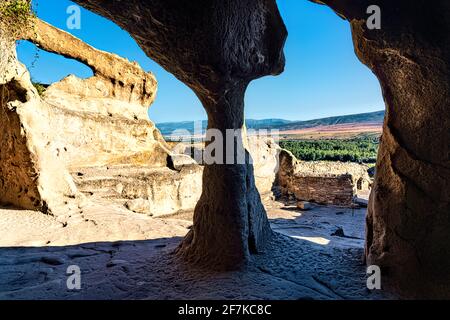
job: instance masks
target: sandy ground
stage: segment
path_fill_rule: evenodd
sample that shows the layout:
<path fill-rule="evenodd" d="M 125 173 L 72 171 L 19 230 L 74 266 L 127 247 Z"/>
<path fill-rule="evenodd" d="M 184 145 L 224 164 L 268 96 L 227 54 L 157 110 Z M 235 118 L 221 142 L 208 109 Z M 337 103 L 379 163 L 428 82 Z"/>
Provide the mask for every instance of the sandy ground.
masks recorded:
<path fill-rule="evenodd" d="M 220 273 L 195 268 L 180 261 L 173 253 L 191 224 L 192 212 L 161 219 L 148 217 L 131 212 L 123 208 L 102 203 L 90 203 L 81 208 L 76 208 L 58 219 L 35 212 L 0 208 L 0 299 L 383 299 L 396 297 L 380 291 L 369 291 L 366 287 L 365 267 L 362 263 L 365 209 L 350 209 L 316 206 L 311 210 L 302 212 L 292 205 L 273 201 L 265 202 L 275 235 L 274 240 L 263 254 L 254 256 L 251 264 L 243 271 Z M 67 270 L 70 265 L 79 265 L 81 272 L 81 290 L 68 290 L 66 282 L 68 278 Z M 345 237 L 332 235 L 340 226 L 344 231 Z"/>

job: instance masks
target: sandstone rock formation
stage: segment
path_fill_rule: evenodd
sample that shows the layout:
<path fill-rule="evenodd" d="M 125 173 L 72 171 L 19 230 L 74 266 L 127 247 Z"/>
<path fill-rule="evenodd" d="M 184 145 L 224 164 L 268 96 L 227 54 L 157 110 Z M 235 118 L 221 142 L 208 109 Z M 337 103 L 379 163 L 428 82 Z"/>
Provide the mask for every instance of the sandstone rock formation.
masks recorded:
<path fill-rule="evenodd" d="M 301 161 L 297 160 L 291 152 L 283 149 L 280 153 L 280 167 L 277 177 L 277 183 L 280 185 L 282 194 L 287 195 L 293 194 L 297 200 L 309 201 L 321 204 L 344 206 L 351 206 L 355 197 L 360 193 L 369 191 L 369 187 L 371 183 L 367 170 L 367 166 L 354 163 L 347 163 L 320 161 L 310 162 Z"/>
<path fill-rule="evenodd" d="M 137 198 L 147 202 L 148 214 L 157 216 L 193 209 L 200 196 L 202 170 L 193 160 L 185 156 L 172 153 L 160 133 L 148 118 L 147 111 L 156 96 L 157 85 L 153 74 L 144 72 L 139 66 L 113 54 L 97 50 L 69 34 L 38 19 L 33 19 L 31 26 L 21 37 L 38 45 L 41 49 L 75 59 L 88 65 L 94 72 L 94 76 L 87 79 L 80 79 L 72 75 L 48 87 L 42 97 L 38 95 L 24 66 L 17 61 L 13 43 L 2 41 L 4 45 L 9 44 L 11 59 L 6 60 L 6 52 L 1 56 L 9 65 L 1 70 L 2 80 L 2 147 L 0 161 L 0 203 L 11 204 L 23 208 L 51 212 L 55 215 L 66 215 L 68 202 L 75 198 L 83 198 L 83 194 L 93 199 L 111 201 L 123 205 Z"/>
<path fill-rule="evenodd" d="M 450 54 L 450 3 L 446 0 L 425 1 L 391 0 L 312 0 L 318 3 L 327 4 L 351 23 L 356 55 L 377 75 L 383 89 L 387 110 L 377 166 L 377 172 L 367 218 L 366 263 L 382 266 L 382 284 L 413 297 L 449 297 L 450 273 L 450 164 L 450 115 L 447 109 L 450 104 L 449 58 Z M 286 32 L 274 0 L 213 0 L 209 1 L 145 0 L 74 0 L 82 5 L 110 19 L 128 31 L 148 55 L 186 84 L 196 93 L 208 113 L 209 127 L 223 132 L 227 129 L 240 129 L 243 125 L 244 93 L 250 81 L 269 74 L 278 74 L 283 68 L 282 50 Z M 2 200 L 24 207 L 44 210 L 75 195 L 75 190 L 67 171 L 58 159 L 55 133 L 47 122 L 48 104 L 42 103 L 23 66 L 18 64 L 12 51 L 14 46 L 3 37 L 0 29 L 1 121 L 1 139 L 5 146 L 0 153 L 0 188 Z M 225 269 L 241 267 L 250 260 L 251 254 L 263 251 L 272 234 L 255 185 L 253 168 L 249 162 L 244 165 L 206 165 L 203 174 L 203 192 L 196 209 L 193 228 L 179 249 L 180 255 L 210 268 Z M 105 88 L 97 88 L 85 95 L 99 98 L 97 90 L 134 103 L 152 98 L 141 79 L 115 84 L 109 70 L 101 70 L 95 74 L 104 80 Z M 367 29 L 367 8 L 371 5 L 379 6 L 382 14 L 381 29 Z M 51 88 L 49 96 L 57 106 L 58 102 L 52 91 L 61 90 L 66 93 L 72 85 L 83 87 L 86 82 L 68 78 L 64 84 Z M 144 94 L 136 100 L 133 96 L 134 87 Z M 99 163 L 108 163 L 112 159 L 99 157 Z M 171 170 L 163 165 L 162 157 L 157 161 L 163 169 Z M 140 147 L 136 147 L 137 154 L 146 154 Z"/>
<path fill-rule="evenodd" d="M 135 204 L 135 200 L 142 200 L 146 202 L 147 211 L 140 213 L 145 213 L 152 216 L 161 216 L 193 210 L 201 194 L 202 188 L 202 167 L 198 165 L 191 165 L 183 166 L 180 171 L 165 167 L 118 165 L 110 167 L 88 167 L 79 169 L 73 176 L 79 190 L 87 195 L 89 199 L 122 205 L 124 205 L 131 210 L 137 212 L 129 204 Z M 142 201 L 138 201 L 141 207 L 143 206 Z"/>
<path fill-rule="evenodd" d="M 165 215 L 193 209 L 201 194 L 201 181 L 202 171 L 191 158 L 171 152 L 159 131 L 148 118 L 147 108 L 155 99 L 157 87 L 153 74 L 144 72 L 139 66 L 115 55 L 95 49 L 76 38 L 42 21 L 36 19 L 33 30 L 27 35 L 28 39 L 48 51 L 58 53 L 85 63 L 94 70 L 94 76 L 87 79 L 80 79 L 72 75 L 47 88 L 43 100 L 48 105 L 50 126 L 58 133 L 58 143 L 61 147 L 60 156 L 62 160 L 72 173 L 75 182 L 79 190 L 93 199 L 104 200 L 127 206 L 131 210 L 155 216 Z M 140 209 L 135 209 L 138 202 Z"/>
<path fill-rule="evenodd" d="M 276 182 L 276 177 L 280 167 L 280 154 L 281 148 L 276 143 L 273 138 L 264 136 L 247 136 L 248 149 L 253 161 L 255 180 L 256 187 L 262 197 L 272 197 L 272 190 Z"/>
<path fill-rule="evenodd" d="M 39 19 L 35 19 L 24 38 L 34 43 L 41 49 L 77 60 L 89 66 L 94 71 L 94 76 L 83 80 L 71 75 L 47 88 L 43 97 L 43 101 L 49 110 L 48 117 L 49 124 L 58 134 L 56 143 L 60 145 L 59 156 L 66 165 L 72 171 L 80 167 L 121 164 L 138 165 L 166 166 L 168 151 L 163 138 L 152 122 L 149 121 L 147 112 L 149 107 L 156 97 L 157 83 L 153 74 L 144 72 L 138 65 L 116 55 L 98 50 L 69 34 L 50 25 Z"/>
<path fill-rule="evenodd" d="M 356 54 L 377 76 L 381 84 L 387 108 L 377 166 L 376 178 L 370 200 L 367 222 L 366 257 L 368 265 L 379 265 L 382 269 L 383 285 L 400 291 L 411 297 L 450 297 L 450 176 L 450 114 L 448 110 L 450 103 L 450 2 L 446 0 L 425 1 L 391 0 L 369 0 L 355 1 L 321 0 L 315 2 L 327 4 L 351 23 Z M 366 25 L 368 5 L 378 5 L 381 11 L 381 29 L 369 30 Z"/>
<path fill-rule="evenodd" d="M 46 114 L 47 110 L 31 82 L 29 73 L 24 66 L 17 61 L 13 39 L 6 36 L 4 30 L 0 30 L 0 110 L 0 138 L 2 145 L 0 152 L 0 202 L 28 209 L 37 209 L 50 214 L 53 209 L 63 206 L 76 196 L 76 188 L 68 172 L 62 163 L 54 155 L 56 149 L 54 132 L 48 124 Z"/>
<path fill-rule="evenodd" d="M 286 30 L 274 0 L 257 1 L 223 0 L 201 1 L 154 0 L 150 1 L 137 0 L 127 1 L 76 0 L 79 4 L 104 16 L 128 31 L 147 54 L 191 88 L 200 99 L 208 114 L 208 128 L 218 129 L 225 135 L 226 129 L 241 129 L 244 123 L 244 95 L 249 82 L 262 76 L 281 73 L 285 62 L 282 51 L 286 36 Z M 250 254 L 262 251 L 272 234 L 266 215 L 254 182 L 253 168 L 250 164 L 238 165 L 205 165 L 203 176 L 203 192 L 196 209 L 193 228 L 180 248 L 179 253 L 191 261 L 206 265 L 210 268 L 225 269 L 242 267 L 250 260 Z"/>
<path fill-rule="evenodd" d="M 94 76 L 83 80 L 71 75 L 47 87 L 42 97 L 36 96 L 36 101 L 45 120 L 47 134 L 51 132 L 51 152 L 45 155 L 57 161 L 62 170 L 70 170 L 72 177 L 64 173 L 74 192 L 70 195 L 74 198 L 76 188 L 90 199 L 125 205 L 130 210 L 157 216 L 193 210 L 202 192 L 201 177 L 204 170 L 190 157 L 171 151 L 158 130 L 148 118 L 147 107 L 155 100 L 157 85 L 154 76 L 141 70 L 139 66 L 113 54 L 98 50 L 67 33 L 36 18 L 22 37 L 38 45 L 41 49 L 75 59 L 88 65 L 94 72 Z M 278 165 L 278 147 L 272 140 L 250 137 L 248 145 L 257 169 L 256 183 L 261 193 L 269 196 Z M 16 189 L 29 189 L 20 179 L 15 190 L 11 189 L 2 196 L 2 203 L 12 203 L 22 208 L 47 210 L 34 204 L 24 205 L 13 200 L 21 196 Z M 4 148 L 5 157 L 16 157 L 20 149 L 14 151 Z M 1 163 L 6 168 L 1 172 L 6 172 L 11 165 L 7 160 Z M 32 167 L 30 163 L 20 165 L 25 171 Z M 9 173 L 12 182 L 17 170 Z M 29 196 L 38 199 L 38 191 Z M 11 128 L 5 126 L 5 135 Z M 56 179 L 59 173 L 53 172 Z"/>

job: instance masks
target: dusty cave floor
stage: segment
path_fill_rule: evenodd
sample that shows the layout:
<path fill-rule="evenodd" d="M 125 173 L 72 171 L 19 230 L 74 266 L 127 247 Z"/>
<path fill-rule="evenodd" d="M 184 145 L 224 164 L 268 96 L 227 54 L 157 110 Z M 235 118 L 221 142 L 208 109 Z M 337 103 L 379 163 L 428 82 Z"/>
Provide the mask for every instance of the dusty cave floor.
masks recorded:
<path fill-rule="evenodd" d="M 219 273 L 194 268 L 186 265 L 172 254 L 191 224 L 192 212 L 161 219 L 149 217 L 131 212 L 123 208 L 103 203 L 89 203 L 80 210 L 74 210 L 57 219 L 34 212 L 0 208 L 0 299 L 391 299 L 396 297 L 381 291 L 369 291 L 366 287 L 365 267 L 362 263 L 365 209 L 350 209 L 316 206 L 311 210 L 302 212 L 287 203 L 266 200 L 265 204 L 276 236 L 264 254 L 254 256 L 254 262 L 246 271 Z M 67 267 L 75 264 L 81 268 L 81 291 L 71 291 L 67 289 Z M 341 226 L 348 237 L 330 236 Z"/>

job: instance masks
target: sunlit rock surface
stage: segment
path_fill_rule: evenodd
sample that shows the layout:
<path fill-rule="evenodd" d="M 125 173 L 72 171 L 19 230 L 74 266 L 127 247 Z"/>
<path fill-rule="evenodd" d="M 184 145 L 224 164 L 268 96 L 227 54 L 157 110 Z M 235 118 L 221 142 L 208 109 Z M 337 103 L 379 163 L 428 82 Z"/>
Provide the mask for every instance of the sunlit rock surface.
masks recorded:
<path fill-rule="evenodd" d="M 197 165 L 188 170 L 182 169 L 190 164 L 186 161 L 174 160 L 180 157 L 172 153 L 157 128 L 148 118 L 148 108 L 156 97 L 157 83 L 152 73 L 146 73 L 137 65 L 113 54 L 97 50 L 78 39 L 36 18 L 30 31 L 22 37 L 37 44 L 41 49 L 83 62 L 93 70 L 94 76 L 84 80 L 71 75 L 49 86 L 41 97 L 36 91 L 24 66 L 17 61 L 13 44 L 9 48 L 12 58 L 2 72 L 2 124 L 2 142 L 0 174 L 1 203 L 12 204 L 21 208 L 39 210 L 62 216 L 68 209 L 67 205 L 73 198 L 80 202 L 86 197 L 90 199 L 108 199 L 121 202 L 144 197 L 154 215 L 167 214 L 193 209 L 201 191 L 201 170 Z"/>
<path fill-rule="evenodd" d="M 56 134 L 48 124 L 48 111 L 31 82 L 29 73 L 24 66 L 17 61 L 14 44 L 11 40 L 3 36 L 0 30 L 0 103 L 0 139 L 2 143 L 0 151 L 0 202 L 14 205 L 23 208 L 40 210 L 49 214 L 54 209 L 65 205 L 75 197 L 76 188 L 67 170 L 61 161 L 55 156 L 56 146 Z"/>

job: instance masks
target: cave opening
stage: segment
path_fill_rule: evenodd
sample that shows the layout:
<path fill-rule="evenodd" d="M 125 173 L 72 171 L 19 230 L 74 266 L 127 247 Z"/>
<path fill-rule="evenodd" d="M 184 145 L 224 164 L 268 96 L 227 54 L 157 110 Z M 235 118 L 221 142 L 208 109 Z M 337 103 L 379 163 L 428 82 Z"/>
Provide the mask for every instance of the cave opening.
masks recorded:
<path fill-rule="evenodd" d="M 395 16 L 399 19 L 385 20 L 381 30 L 366 29 L 365 23 L 367 1 L 349 4 L 327 0 L 317 1 L 321 3 L 329 3 L 338 15 L 350 21 L 356 56 L 374 72 L 380 81 L 386 105 L 386 114 L 373 191 L 370 197 L 367 217 L 365 258 L 368 264 L 379 266 L 394 286 L 414 293 L 449 294 L 439 281 L 448 281 L 449 257 L 449 224 L 448 117 L 448 47 L 447 20 L 434 21 L 450 10 L 448 2 L 439 1 L 430 9 L 424 1 L 411 2 L 400 0 L 393 4 L 385 0 L 376 1 L 388 16 Z M 140 14 L 160 18 L 150 21 L 151 26 L 130 20 L 129 17 L 137 8 L 123 3 L 77 0 L 76 2 L 115 21 L 130 32 L 147 54 L 194 91 L 207 112 L 209 128 L 223 132 L 229 129 L 241 129 L 244 123 L 244 95 L 250 82 L 266 75 L 279 75 L 284 66 L 282 51 L 286 35 L 286 29 L 274 1 L 251 1 L 245 4 L 231 0 L 235 6 L 226 6 L 223 1 L 215 1 L 213 6 L 206 8 L 199 3 L 192 5 L 156 0 L 150 12 L 144 4 L 139 7 Z M 193 226 L 179 249 L 180 255 L 191 261 L 229 270 L 245 266 L 264 249 L 273 236 L 255 184 L 253 165 L 246 163 L 242 165 L 205 165 L 202 197 L 198 203 Z M 179 30 L 195 36 L 199 44 L 179 35 Z M 422 18 L 410 13 L 414 10 L 422 13 L 426 7 L 432 11 Z M 233 30 L 236 20 L 245 22 L 246 28 Z M 341 228 L 333 234 L 340 237 L 345 235 Z M 292 162 L 294 158 L 287 154 L 285 159 Z M 191 15 L 201 19 L 185 19 Z M 217 27 L 204 29 L 205 24 Z M 242 39 L 253 39 L 251 43 Z"/>
<path fill-rule="evenodd" d="M 341 220 L 331 219 L 337 227 L 322 234 L 314 234 L 308 231 L 293 232 L 292 236 L 332 246 L 349 237 L 359 239 L 362 248 L 366 237 L 365 228 L 365 218 L 371 190 L 373 185 L 377 158 L 385 111 L 385 105 L 380 83 L 375 75 L 356 56 L 350 23 L 337 15 L 328 6 L 320 6 L 309 1 L 300 1 L 295 4 L 295 10 L 283 1 L 277 2 L 289 33 L 285 48 L 286 66 L 284 73 L 275 78 L 265 78 L 251 83 L 248 92 L 248 96 L 256 96 L 264 92 L 264 98 L 276 105 L 287 104 L 292 118 L 306 120 L 301 123 L 295 122 L 288 124 L 288 130 L 279 132 L 278 143 L 292 154 L 280 153 L 280 170 L 277 181 L 279 185 L 283 200 L 290 210 L 297 210 L 303 217 L 299 222 L 318 211 L 333 207 L 341 209 L 330 209 L 328 217 L 317 217 L 316 223 L 325 225 L 330 222 L 330 216 L 339 215 Z M 285 87 L 271 91 L 277 81 L 285 83 Z M 249 103 L 247 109 L 253 111 L 259 107 Z M 347 220 L 346 216 L 347 212 L 352 212 Z M 320 120 L 308 120 L 314 118 L 313 114 Z"/>

